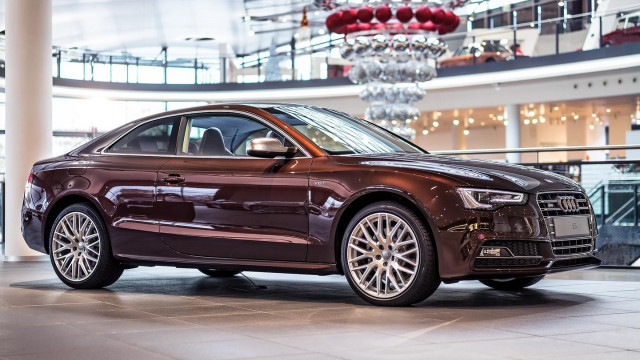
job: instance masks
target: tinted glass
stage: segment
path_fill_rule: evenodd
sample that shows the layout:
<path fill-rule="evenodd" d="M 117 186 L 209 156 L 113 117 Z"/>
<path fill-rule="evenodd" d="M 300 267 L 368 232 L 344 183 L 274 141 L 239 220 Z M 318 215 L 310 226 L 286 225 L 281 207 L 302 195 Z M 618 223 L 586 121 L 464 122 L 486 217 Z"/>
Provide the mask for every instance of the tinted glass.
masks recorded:
<path fill-rule="evenodd" d="M 284 136 L 274 131 L 262 123 L 255 120 L 236 115 L 216 115 L 210 116 L 196 117 L 190 120 L 188 125 L 185 140 L 182 151 L 183 154 L 199 156 L 246 156 L 246 149 L 250 140 L 262 137 L 272 137 L 277 139 L 286 146 L 291 146 L 292 144 L 284 138 Z"/>
<path fill-rule="evenodd" d="M 176 134 L 179 127 L 179 117 L 174 118 L 168 118 L 149 122 L 137 127 L 130 132 L 110 147 L 109 152 L 114 153 L 143 154 L 175 154 Z"/>
<path fill-rule="evenodd" d="M 328 153 L 336 155 L 343 154 L 401 153 L 424 153 L 424 151 L 411 143 L 389 132 L 366 121 L 334 110 L 304 106 L 288 106 L 284 105 L 271 107 L 265 109 L 303 134 L 317 145 Z"/>

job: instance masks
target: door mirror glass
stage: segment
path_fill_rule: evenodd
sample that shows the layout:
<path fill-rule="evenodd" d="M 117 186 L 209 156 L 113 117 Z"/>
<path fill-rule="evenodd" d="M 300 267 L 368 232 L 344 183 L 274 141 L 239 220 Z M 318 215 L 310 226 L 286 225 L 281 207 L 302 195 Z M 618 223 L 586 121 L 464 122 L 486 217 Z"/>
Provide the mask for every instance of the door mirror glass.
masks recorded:
<path fill-rule="evenodd" d="M 297 147 L 293 146 L 288 147 L 284 147 L 279 140 L 275 138 L 264 137 L 262 138 L 257 138 L 253 139 L 248 143 L 247 148 L 247 155 L 256 157 L 267 158 L 273 158 L 279 156 L 291 157 L 298 151 Z"/>

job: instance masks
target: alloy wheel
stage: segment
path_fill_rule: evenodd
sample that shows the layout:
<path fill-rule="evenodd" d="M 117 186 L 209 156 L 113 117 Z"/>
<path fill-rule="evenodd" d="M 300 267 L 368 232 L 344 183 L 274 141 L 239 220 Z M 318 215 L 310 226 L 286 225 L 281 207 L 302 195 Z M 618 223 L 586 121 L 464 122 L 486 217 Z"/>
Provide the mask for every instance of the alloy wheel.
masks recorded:
<path fill-rule="evenodd" d="M 385 212 L 378 212 L 365 217 L 354 227 L 349 237 L 346 258 L 350 273 L 357 286 L 368 295 L 375 298 L 393 298 L 403 293 L 415 279 L 420 263 L 418 243 L 415 234 L 409 225 L 401 218 L 393 214 Z"/>
<path fill-rule="evenodd" d="M 100 236 L 97 227 L 93 220 L 86 215 L 80 212 L 71 212 L 60 219 L 54 231 L 52 245 L 52 255 L 55 265 L 60 273 L 67 279 L 74 282 L 79 282 L 88 278 L 93 272 L 98 264 L 100 256 Z"/>

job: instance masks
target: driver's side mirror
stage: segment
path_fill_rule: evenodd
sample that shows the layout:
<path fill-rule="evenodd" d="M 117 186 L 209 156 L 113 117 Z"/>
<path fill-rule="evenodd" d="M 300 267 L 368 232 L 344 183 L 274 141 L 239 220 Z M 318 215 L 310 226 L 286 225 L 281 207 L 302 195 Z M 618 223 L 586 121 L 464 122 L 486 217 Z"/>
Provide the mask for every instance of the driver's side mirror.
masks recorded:
<path fill-rule="evenodd" d="M 247 146 L 247 155 L 255 157 L 266 158 L 272 158 L 280 156 L 289 157 L 293 156 L 298 150 L 296 146 L 287 147 L 283 146 L 278 139 L 265 137 L 263 138 L 257 138 L 250 140 Z"/>

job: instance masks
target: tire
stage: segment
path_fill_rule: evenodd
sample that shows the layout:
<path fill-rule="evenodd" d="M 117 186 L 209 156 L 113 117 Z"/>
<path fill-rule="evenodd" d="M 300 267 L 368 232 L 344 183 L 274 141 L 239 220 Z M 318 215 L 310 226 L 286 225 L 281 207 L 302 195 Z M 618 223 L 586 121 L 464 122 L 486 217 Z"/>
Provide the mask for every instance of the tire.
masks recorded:
<path fill-rule="evenodd" d="M 80 289 L 95 289 L 109 286 L 119 279 L 125 269 L 113 259 L 111 249 L 109 237 L 104 224 L 100 215 L 88 205 L 80 203 L 68 206 L 55 219 L 50 230 L 49 240 L 49 250 L 50 260 L 56 274 L 62 282 L 73 288 Z M 82 230 L 82 234 L 78 240 L 78 232 Z"/>
<path fill-rule="evenodd" d="M 441 281 L 438 272 L 436 250 L 425 224 L 412 210 L 395 202 L 385 201 L 371 204 L 359 211 L 351 220 L 342 239 L 341 250 L 341 264 L 350 286 L 358 296 L 371 304 L 385 306 L 406 306 L 422 301 L 431 295 L 438 287 Z M 364 229 L 368 229 L 366 234 Z"/>
<path fill-rule="evenodd" d="M 480 280 L 481 283 L 485 285 L 498 290 L 511 291 L 516 291 L 533 285 L 537 283 L 544 278 L 544 274 L 539 276 L 531 277 L 525 277 L 509 279 L 502 280 L 494 279 Z"/>
<path fill-rule="evenodd" d="M 208 276 L 215 278 L 219 278 L 232 277 L 236 275 L 241 273 L 241 271 L 222 270 L 210 269 L 201 269 L 203 268 L 197 270 L 201 271 L 200 272 Z"/>

